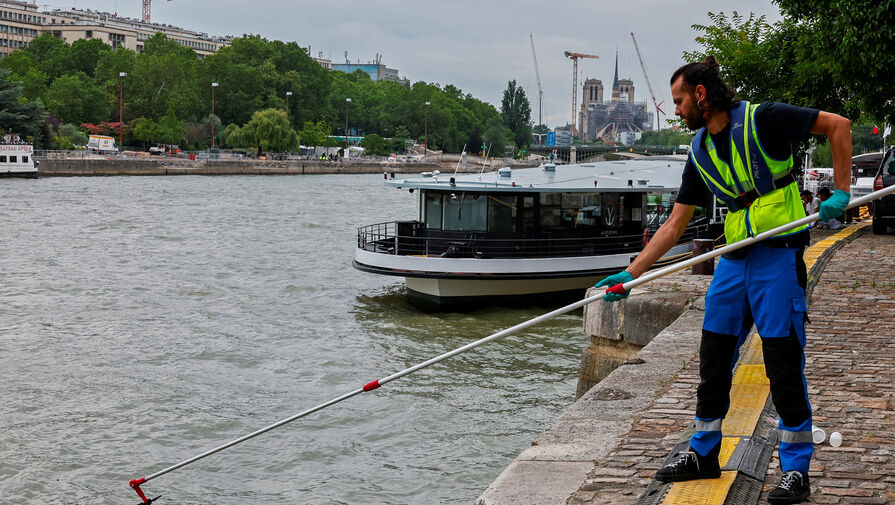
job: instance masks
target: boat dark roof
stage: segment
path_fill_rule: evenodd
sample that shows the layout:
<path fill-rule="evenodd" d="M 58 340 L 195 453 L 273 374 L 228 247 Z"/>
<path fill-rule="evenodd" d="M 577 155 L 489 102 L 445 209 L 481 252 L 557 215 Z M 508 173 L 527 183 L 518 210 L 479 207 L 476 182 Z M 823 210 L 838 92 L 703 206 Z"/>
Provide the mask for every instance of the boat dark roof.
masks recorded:
<path fill-rule="evenodd" d="M 385 184 L 399 188 L 408 188 L 443 191 L 508 192 L 535 192 L 539 193 L 611 191 L 615 192 L 648 191 L 679 188 L 686 158 L 682 156 L 667 156 L 629 160 L 560 165 L 546 164 L 533 168 L 513 169 L 505 167 L 495 171 L 479 174 L 426 173 L 414 178 L 388 179 Z"/>

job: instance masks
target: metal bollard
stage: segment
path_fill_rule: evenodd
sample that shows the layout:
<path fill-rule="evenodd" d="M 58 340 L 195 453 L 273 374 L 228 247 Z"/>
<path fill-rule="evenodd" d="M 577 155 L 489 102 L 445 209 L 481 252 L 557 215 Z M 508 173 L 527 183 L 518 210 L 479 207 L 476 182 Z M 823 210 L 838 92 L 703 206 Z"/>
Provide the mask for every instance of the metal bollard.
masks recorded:
<path fill-rule="evenodd" d="M 712 250 L 714 246 L 714 240 L 710 239 L 693 239 L 693 249 L 692 253 L 693 257 L 701 255 Z M 713 275 L 715 263 L 714 257 L 704 262 L 691 266 L 691 273 L 695 275 Z"/>

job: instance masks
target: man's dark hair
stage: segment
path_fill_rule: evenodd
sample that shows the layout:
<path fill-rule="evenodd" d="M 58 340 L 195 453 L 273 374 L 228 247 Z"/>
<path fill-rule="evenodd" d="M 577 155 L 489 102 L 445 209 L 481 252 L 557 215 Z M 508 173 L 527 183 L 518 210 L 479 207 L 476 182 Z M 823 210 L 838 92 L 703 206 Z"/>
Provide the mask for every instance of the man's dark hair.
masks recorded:
<path fill-rule="evenodd" d="M 736 92 L 720 77 L 720 66 L 713 55 L 708 55 L 703 61 L 685 64 L 675 71 L 670 80 L 672 86 L 678 78 L 683 75 L 684 90 L 689 91 L 695 90 L 698 85 L 703 85 L 707 92 L 706 101 L 710 107 L 720 111 L 725 111 L 738 105 L 740 101 L 735 98 Z"/>
<path fill-rule="evenodd" d="M 828 197 L 831 196 L 831 192 L 829 188 L 827 187 L 823 187 L 818 190 L 818 196 Z"/>

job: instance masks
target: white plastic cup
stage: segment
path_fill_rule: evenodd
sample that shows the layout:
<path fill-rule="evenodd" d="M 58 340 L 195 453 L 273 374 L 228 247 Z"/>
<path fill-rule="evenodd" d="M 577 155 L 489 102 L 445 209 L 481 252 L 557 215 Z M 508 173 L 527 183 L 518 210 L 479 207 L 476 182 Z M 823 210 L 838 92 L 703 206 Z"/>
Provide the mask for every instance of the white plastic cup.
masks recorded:
<path fill-rule="evenodd" d="M 841 433 L 837 432 L 833 432 L 830 436 L 830 445 L 833 447 L 837 447 L 841 446 L 842 442 L 842 437 Z"/>
<path fill-rule="evenodd" d="M 812 425 L 812 436 L 814 444 L 822 444 L 826 438 L 826 434 L 823 429 L 816 426 Z"/>

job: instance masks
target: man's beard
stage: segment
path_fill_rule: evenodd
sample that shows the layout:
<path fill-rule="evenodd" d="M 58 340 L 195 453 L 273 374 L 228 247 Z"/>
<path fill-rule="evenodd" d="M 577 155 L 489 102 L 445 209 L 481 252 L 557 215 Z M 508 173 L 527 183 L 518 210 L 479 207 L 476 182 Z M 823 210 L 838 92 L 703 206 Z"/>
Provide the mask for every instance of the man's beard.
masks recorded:
<path fill-rule="evenodd" d="M 703 116 L 703 111 L 702 111 L 694 107 L 687 111 L 683 118 L 688 128 L 692 130 L 697 130 L 703 127 L 707 124 L 707 120 Z"/>

